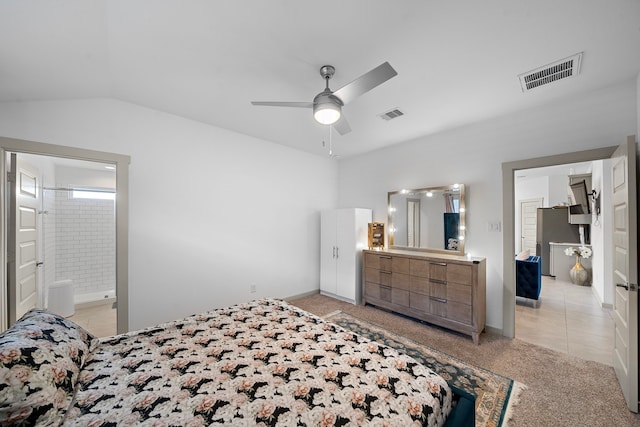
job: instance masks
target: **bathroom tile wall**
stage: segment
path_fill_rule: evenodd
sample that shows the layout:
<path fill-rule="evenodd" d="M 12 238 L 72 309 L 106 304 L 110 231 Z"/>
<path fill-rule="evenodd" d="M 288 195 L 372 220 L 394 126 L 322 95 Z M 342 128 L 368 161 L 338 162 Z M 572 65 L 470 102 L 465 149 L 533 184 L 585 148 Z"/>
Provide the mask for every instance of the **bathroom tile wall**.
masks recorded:
<path fill-rule="evenodd" d="M 115 290 L 115 223 L 114 200 L 84 199 L 72 198 L 71 192 L 64 192 L 58 191 L 56 198 L 55 218 L 56 238 L 56 261 L 55 268 L 56 280 L 72 279 L 75 295 L 87 294 L 106 291 Z"/>

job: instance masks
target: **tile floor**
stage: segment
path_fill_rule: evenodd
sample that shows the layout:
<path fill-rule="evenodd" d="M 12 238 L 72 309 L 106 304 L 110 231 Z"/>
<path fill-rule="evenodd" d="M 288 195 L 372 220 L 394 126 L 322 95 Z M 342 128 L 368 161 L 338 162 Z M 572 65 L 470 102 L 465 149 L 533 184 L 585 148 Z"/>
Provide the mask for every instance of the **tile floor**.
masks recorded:
<path fill-rule="evenodd" d="M 75 314 L 68 319 L 78 324 L 97 337 L 104 337 L 116 334 L 117 329 L 116 310 L 114 307 L 114 300 L 110 300 L 96 305 L 76 307 Z"/>
<path fill-rule="evenodd" d="M 516 311 L 516 337 L 521 340 L 582 358 L 599 362 L 611 366 L 613 358 L 613 346 L 614 324 L 611 309 L 601 307 L 589 286 L 580 286 L 544 275 L 540 299 L 536 308 L 531 300 L 517 298 Z"/>

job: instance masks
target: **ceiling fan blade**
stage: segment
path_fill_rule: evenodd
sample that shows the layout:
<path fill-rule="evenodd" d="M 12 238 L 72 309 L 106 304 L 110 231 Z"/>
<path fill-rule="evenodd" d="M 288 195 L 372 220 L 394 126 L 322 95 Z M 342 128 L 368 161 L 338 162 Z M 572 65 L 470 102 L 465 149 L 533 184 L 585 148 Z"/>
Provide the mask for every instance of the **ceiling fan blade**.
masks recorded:
<path fill-rule="evenodd" d="M 312 102 L 260 102 L 252 101 L 250 104 L 258 106 L 266 106 L 287 107 L 310 108 L 314 107 Z"/>
<path fill-rule="evenodd" d="M 340 119 L 335 123 L 333 125 L 334 129 L 341 135 L 344 135 L 352 131 L 349 124 L 343 114 Z"/>
<path fill-rule="evenodd" d="M 366 73 L 334 92 L 334 95 L 338 97 L 345 104 L 347 104 L 359 96 L 376 87 L 397 75 L 396 70 L 387 62 L 382 64 Z"/>

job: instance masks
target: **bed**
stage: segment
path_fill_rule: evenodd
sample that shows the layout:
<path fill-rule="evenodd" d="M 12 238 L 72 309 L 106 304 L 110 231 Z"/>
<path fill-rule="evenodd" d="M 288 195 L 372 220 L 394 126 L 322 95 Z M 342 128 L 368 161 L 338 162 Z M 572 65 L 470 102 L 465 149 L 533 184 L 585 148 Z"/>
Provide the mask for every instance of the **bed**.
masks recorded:
<path fill-rule="evenodd" d="M 176 426 L 228 425 L 301 426 L 360 425 L 474 425 L 473 397 L 456 394 L 440 376 L 408 356 L 358 335 L 280 300 L 262 299 L 200 314 L 121 335 L 97 339 L 73 322 L 43 310 L 31 310 L 0 336 L 0 425 L 126 426 L 131 425 Z"/>

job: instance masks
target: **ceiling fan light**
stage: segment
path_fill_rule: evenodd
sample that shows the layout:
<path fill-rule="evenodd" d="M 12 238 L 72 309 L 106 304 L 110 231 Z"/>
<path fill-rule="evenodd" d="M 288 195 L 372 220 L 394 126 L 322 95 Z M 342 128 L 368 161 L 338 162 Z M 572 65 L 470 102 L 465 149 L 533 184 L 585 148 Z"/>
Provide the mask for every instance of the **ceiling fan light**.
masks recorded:
<path fill-rule="evenodd" d="M 314 116 L 315 120 L 321 124 L 325 125 L 329 125 L 333 124 L 339 120 L 341 116 L 341 110 L 340 106 L 330 102 L 327 103 L 317 104 L 314 105 Z"/>

